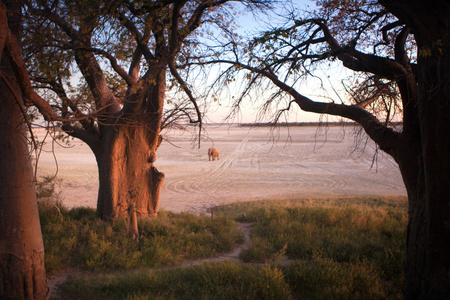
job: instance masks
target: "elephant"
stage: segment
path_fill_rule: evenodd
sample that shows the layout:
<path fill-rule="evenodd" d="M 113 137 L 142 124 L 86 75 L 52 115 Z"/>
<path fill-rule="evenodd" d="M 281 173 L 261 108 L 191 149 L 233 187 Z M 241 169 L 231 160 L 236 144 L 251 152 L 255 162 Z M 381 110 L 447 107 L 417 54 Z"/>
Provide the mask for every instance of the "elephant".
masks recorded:
<path fill-rule="evenodd" d="M 219 159 L 219 151 L 215 148 L 209 148 L 208 151 L 208 155 L 210 162 L 212 158 L 213 162 L 214 161 L 216 157 L 218 161 Z"/>

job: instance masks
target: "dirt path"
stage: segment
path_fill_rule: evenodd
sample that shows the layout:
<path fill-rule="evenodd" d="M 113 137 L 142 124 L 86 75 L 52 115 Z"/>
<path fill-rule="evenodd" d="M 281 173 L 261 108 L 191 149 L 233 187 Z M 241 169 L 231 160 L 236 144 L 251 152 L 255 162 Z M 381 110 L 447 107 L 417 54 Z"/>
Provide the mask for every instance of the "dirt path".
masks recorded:
<path fill-rule="evenodd" d="M 207 262 L 217 262 L 227 260 L 239 260 L 239 256 L 240 252 L 249 246 L 250 242 L 250 233 L 253 223 L 237 223 L 237 229 L 244 234 L 244 241 L 242 244 L 236 245 L 232 251 L 220 255 L 215 257 L 187 261 L 176 267 L 185 266 L 192 266 L 201 264 Z M 70 269 L 48 276 L 48 286 L 50 290 L 50 299 L 63 299 L 59 286 L 62 284 L 70 277 L 76 276 L 81 274 L 81 271 L 75 269 L 75 270 Z"/>
<path fill-rule="evenodd" d="M 244 242 L 238 245 L 231 251 L 227 253 L 222 254 L 218 256 L 214 257 L 188 261 L 184 262 L 181 266 L 189 266 L 198 265 L 207 262 L 217 262 L 227 260 L 239 260 L 239 254 L 250 245 L 250 233 L 253 223 L 237 223 L 237 229 L 244 234 Z"/>
<path fill-rule="evenodd" d="M 50 292 L 48 300 L 65 299 L 62 295 L 62 291 L 60 289 L 60 285 L 64 283 L 69 277 L 75 277 L 79 275 L 81 275 L 81 271 L 72 269 L 62 271 L 48 276 L 48 285 Z"/>

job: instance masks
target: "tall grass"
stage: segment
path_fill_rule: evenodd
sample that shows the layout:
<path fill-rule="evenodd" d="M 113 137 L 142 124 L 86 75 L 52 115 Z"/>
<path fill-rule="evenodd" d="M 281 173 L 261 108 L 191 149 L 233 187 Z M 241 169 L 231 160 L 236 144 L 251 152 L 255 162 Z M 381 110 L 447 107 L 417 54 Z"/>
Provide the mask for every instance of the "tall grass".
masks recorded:
<path fill-rule="evenodd" d="M 225 261 L 216 263 L 208 263 L 197 266 L 163 270 L 151 270 L 147 269 L 118 274 L 99 274 L 95 276 L 89 275 L 73 279 L 64 285 L 64 290 L 74 298 L 89 299 L 212 299 L 293 299 L 288 283 L 284 279 L 284 274 L 275 266 L 259 266 L 243 265 L 236 262 Z"/>
<path fill-rule="evenodd" d="M 182 267 L 156 270 L 152 269 L 142 269 L 117 273 L 105 273 L 87 274 L 70 280 L 63 285 L 63 291 L 73 299 L 228 299 L 357 299 L 401 299 L 401 290 L 387 286 L 392 285 L 381 279 L 375 266 L 364 263 L 339 263 L 316 254 L 311 260 L 305 261 L 298 260 L 286 265 L 252 264 L 244 264 L 233 261 L 225 261 L 213 263 L 206 263 L 190 267 Z"/>
<path fill-rule="evenodd" d="M 194 216 L 186 213 L 176 214 L 162 211 L 156 219 L 138 222 L 142 240 L 136 242 L 128 232 L 127 223 L 119 220 L 111 224 L 98 220 L 93 210 L 84 208 L 68 210 L 49 205 L 41 204 L 40 210 L 43 222 L 47 266 L 54 264 L 53 271 L 68 265 L 76 265 L 87 271 L 83 275 L 69 280 L 62 286 L 67 298 L 80 299 L 401 299 L 405 250 L 407 215 L 405 198 L 351 198 L 296 199 L 285 201 L 265 201 L 234 204 L 215 208 L 215 218 Z M 233 220 L 253 223 L 250 246 L 241 252 L 242 262 L 225 261 L 213 263 L 205 263 L 189 267 L 175 267 L 182 260 L 206 257 L 230 250 L 235 243 L 242 241 L 243 237 L 236 231 Z"/>
<path fill-rule="evenodd" d="M 140 239 L 138 243 L 129 232 L 127 220 L 120 220 L 109 223 L 101 221 L 96 215 L 95 210 L 88 208 L 76 208 L 69 210 L 49 202 L 40 202 L 39 207 L 45 250 L 45 260 L 47 272 L 51 273 L 69 267 L 75 266 L 85 270 L 93 271 L 106 270 L 123 270 L 146 266 L 155 267 L 174 265 L 188 259 L 195 259 L 213 256 L 219 253 L 231 250 L 235 243 L 242 242 L 243 238 L 242 234 L 237 231 L 233 220 L 225 217 L 212 218 L 203 216 L 196 216 L 185 213 L 178 214 L 161 211 L 157 218 L 146 220 L 139 220 Z"/>
<path fill-rule="evenodd" d="M 310 197 L 286 199 L 281 200 L 269 199 L 256 201 L 242 202 L 238 202 L 226 205 L 215 207 L 214 212 L 218 214 L 223 214 L 227 216 L 243 222 L 247 221 L 247 215 L 249 212 L 259 208 L 282 207 L 288 208 L 291 207 L 333 207 L 342 208 L 349 207 L 370 208 L 387 208 L 405 211 L 407 210 L 407 198 L 402 196 L 379 196 L 369 197 L 355 196 L 337 197 Z"/>
<path fill-rule="evenodd" d="M 256 222 L 252 234 L 252 246 L 243 253 L 242 258 L 246 261 L 266 262 L 273 255 L 285 248 L 286 255 L 292 259 L 309 259 L 318 249 L 325 256 L 338 261 L 354 261 L 364 259 L 381 261 L 391 255 L 393 251 L 397 254 L 405 246 L 404 241 L 406 236 L 405 227 L 407 220 L 406 213 L 390 209 L 359 209 L 355 207 L 341 208 L 311 208 L 307 207 L 289 208 L 277 208 L 257 209 L 247 214 L 248 220 Z"/>
<path fill-rule="evenodd" d="M 324 257 L 320 254 L 316 254 L 311 259 L 303 261 L 298 260 L 281 267 L 285 278 L 286 283 L 290 286 L 292 295 L 297 299 L 365 299 L 401 299 L 401 287 L 395 285 L 382 279 L 376 266 L 366 261 L 360 262 L 337 262 L 329 258 Z"/>
<path fill-rule="evenodd" d="M 371 279 L 366 283 L 377 285 L 388 295 L 399 295 L 402 289 L 407 221 L 406 198 L 345 198 L 343 199 L 321 199 L 320 203 L 302 200 L 282 202 L 277 206 L 271 201 L 252 203 L 239 203 L 215 209 L 220 214 L 233 215 L 236 220 L 255 223 L 251 235 L 251 245 L 241 253 L 240 257 L 244 262 L 255 263 L 276 263 L 286 258 L 302 263 L 297 270 L 303 270 L 305 261 L 316 267 L 307 269 L 312 275 L 322 271 L 316 268 L 331 268 L 336 271 L 327 271 L 327 275 L 347 271 L 346 279 L 361 278 L 360 274 L 367 274 Z M 342 289 L 332 285 L 335 292 Z M 349 289 L 352 284 L 346 282 L 345 286 Z M 323 284 L 329 284 L 330 280 L 326 279 Z M 321 294 L 324 288 L 318 288 Z M 356 272 L 353 276 L 349 271 Z M 342 278 L 341 274 L 335 278 Z M 292 270 L 292 266 L 287 270 Z"/>

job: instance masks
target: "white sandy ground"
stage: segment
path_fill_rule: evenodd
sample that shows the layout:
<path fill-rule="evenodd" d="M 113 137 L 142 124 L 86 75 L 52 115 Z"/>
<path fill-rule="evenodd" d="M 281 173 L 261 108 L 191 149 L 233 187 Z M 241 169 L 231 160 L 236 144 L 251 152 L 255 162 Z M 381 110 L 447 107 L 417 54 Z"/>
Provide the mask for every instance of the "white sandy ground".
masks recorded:
<path fill-rule="evenodd" d="M 207 213 L 211 207 L 234 202 L 264 199 L 283 199 L 297 197 L 304 197 L 360 195 L 398 196 L 406 194 L 399 170 L 394 160 L 386 154 L 380 151 L 374 160 L 375 144 L 364 137 L 359 145 L 355 150 L 355 128 L 330 127 L 326 132 L 324 128 L 321 135 L 317 135 L 317 127 L 294 127 L 273 129 L 266 127 L 243 127 L 223 125 L 207 128 L 207 138 L 201 144 L 201 148 L 193 147 L 191 132 L 172 131 L 165 134 L 165 140 L 157 152 L 158 158 L 155 164 L 158 169 L 165 173 L 159 208 L 175 212 L 186 211 L 198 214 Z M 58 164 L 58 178 L 63 179 L 60 186 L 64 205 L 68 207 L 85 206 L 96 207 L 98 184 L 97 168 L 95 158 L 87 145 L 75 139 L 71 148 L 65 148 L 55 145 L 54 151 Z M 38 163 L 38 176 L 53 175 L 56 170 L 56 163 L 50 150 L 52 142 L 48 141 Z M 220 150 L 220 161 L 208 161 L 207 149 L 213 146 Z"/>

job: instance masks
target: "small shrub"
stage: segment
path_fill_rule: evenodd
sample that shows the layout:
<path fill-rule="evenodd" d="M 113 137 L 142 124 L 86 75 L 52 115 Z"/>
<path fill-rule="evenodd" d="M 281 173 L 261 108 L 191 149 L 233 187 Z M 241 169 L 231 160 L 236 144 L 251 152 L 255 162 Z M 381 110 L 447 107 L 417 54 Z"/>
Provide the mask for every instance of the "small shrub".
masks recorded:
<path fill-rule="evenodd" d="M 55 183 L 55 178 L 51 176 L 42 176 L 36 183 L 36 194 L 38 199 L 46 198 L 50 198 L 54 196 L 55 192 L 55 187 L 56 181 Z"/>
<path fill-rule="evenodd" d="M 260 262 L 258 263 L 270 262 L 274 260 L 273 255 L 275 252 L 274 246 L 267 241 L 266 239 L 258 237 L 254 237 L 256 238 L 252 238 L 250 246 L 242 251 L 241 252 L 239 258 L 245 262 Z"/>
<path fill-rule="evenodd" d="M 70 220 L 77 221 L 91 222 L 97 218 L 97 213 L 95 209 L 87 207 L 75 207 L 67 211 L 67 216 Z"/>

